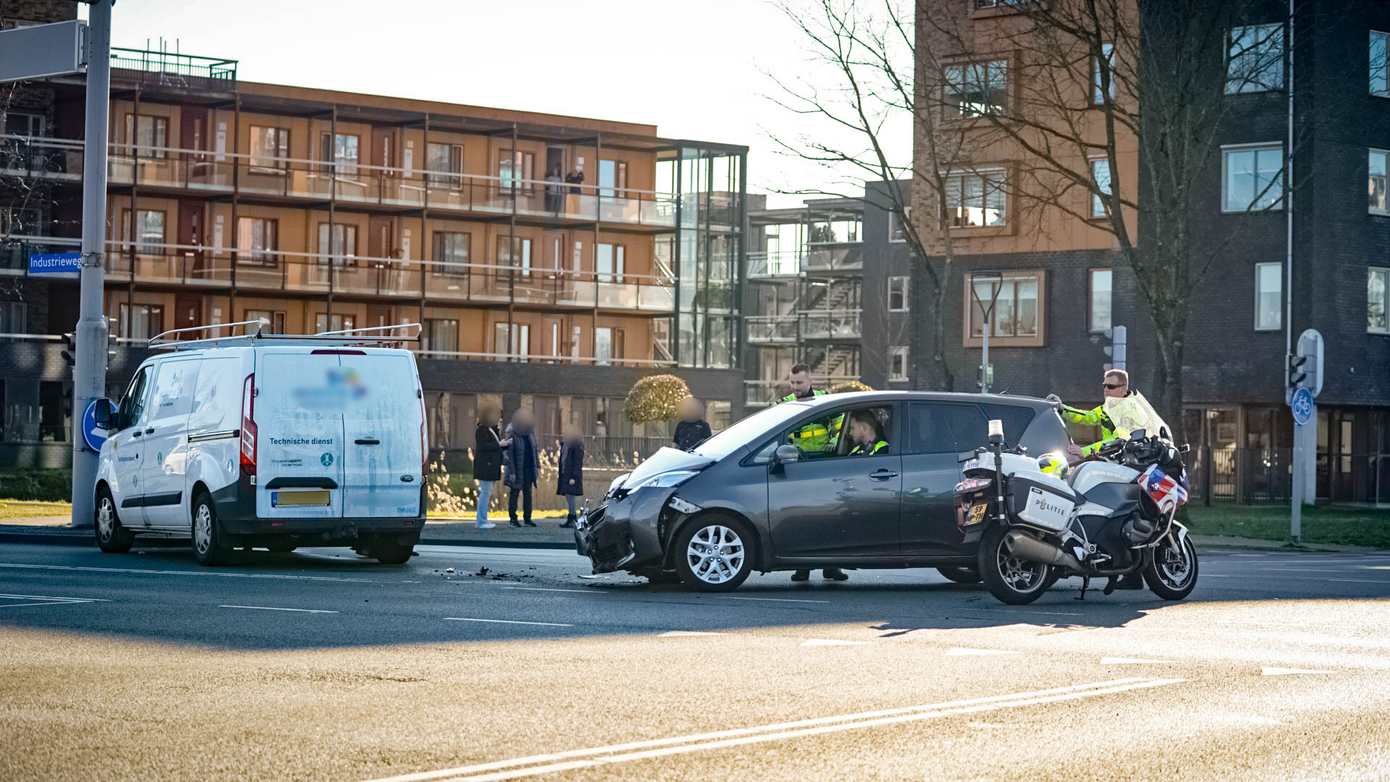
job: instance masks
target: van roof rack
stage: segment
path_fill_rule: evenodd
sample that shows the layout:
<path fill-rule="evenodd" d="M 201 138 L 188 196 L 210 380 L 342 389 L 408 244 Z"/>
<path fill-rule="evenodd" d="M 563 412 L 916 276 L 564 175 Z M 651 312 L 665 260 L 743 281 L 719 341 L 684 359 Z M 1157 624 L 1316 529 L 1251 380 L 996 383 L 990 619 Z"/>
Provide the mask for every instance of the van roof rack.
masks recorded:
<path fill-rule="evenodd" d="M 408 342 L 418 342 L 422 327 L 420 323 L 411 323 L 320 332 L 306 335 L 274 334 L 262 331 L 269 321 L 258 319 L 231 323 L 181 328 L 163 332 L 149 339 L 148 348 L 155 349 L 190 350 L 223 347 L 247 346 L 264 342 L 271 342 L 282 345 L 307 344 L 326 346 L 366 346 L 389 347 Z M 246 333 L 199 337 L 191 339 L 180 339 L 181 334 L 203 334 L 236 328 L 247 327 Z M 413 329 L 413 333 L 394 334 L 399 330 Z"/>

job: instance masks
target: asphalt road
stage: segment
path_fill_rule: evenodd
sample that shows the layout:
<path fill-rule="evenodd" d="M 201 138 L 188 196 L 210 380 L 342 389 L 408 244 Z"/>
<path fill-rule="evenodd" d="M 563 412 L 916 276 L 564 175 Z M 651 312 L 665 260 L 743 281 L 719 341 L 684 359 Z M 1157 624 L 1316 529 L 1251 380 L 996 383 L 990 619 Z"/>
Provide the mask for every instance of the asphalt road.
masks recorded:
<path fill-rule="evenodd" d="M 1020 609 L 1000 605 L 981 588 L 952 585 L 930 571 L 859 571 L 847 583 L 792 586 L 784 573 L 755 577 L 731 595 L 698 595 L 621 576 L 591 578 L 583 560 L 562 551 L 428 547 L 406 567 L 387 567 L 336 549 L 250 555 L 231 567 L 203 569 L 182 549 L 150 548 L 116 556 L 76 547 L 0 543 L 0 779 L 435 779 L 830 780 L 853 779 L 1390 779 L 1390 555 L 1204 552 L 1200 586 L 1185 603 L 1167 604 L 1142 591 L 1076 599 L 1078 582 L 1064 582 L 1035 604 Z"/>

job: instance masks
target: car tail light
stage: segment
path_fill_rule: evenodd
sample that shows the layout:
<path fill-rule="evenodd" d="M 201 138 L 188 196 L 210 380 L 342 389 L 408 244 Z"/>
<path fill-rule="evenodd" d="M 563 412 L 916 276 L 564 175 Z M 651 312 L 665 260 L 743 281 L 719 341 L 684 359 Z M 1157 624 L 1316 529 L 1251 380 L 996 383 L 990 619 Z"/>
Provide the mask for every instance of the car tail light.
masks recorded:
<path fill-rule="evenodd" d="M 257 457 L 257 431 L 254 419 L 254 399 L 255 393 L 254 372 L 245 378 L 243 389 L 241 433 L 240 442 L 240 463 L 243 474 L 250 476 L 256 475 Z"/>

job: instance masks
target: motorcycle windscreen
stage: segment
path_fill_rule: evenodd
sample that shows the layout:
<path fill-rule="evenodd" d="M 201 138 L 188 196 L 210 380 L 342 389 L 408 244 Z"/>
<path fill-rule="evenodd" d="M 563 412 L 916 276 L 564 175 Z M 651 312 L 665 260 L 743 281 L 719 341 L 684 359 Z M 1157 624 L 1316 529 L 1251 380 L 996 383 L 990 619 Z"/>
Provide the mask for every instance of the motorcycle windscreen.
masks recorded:
<path fill-rule="evenodd" d="M 343 499 L 343 416 L 344 394 L 338 355 L 314 355 L 302 351 L 288 352 L 265 351 L 259 356 L 256 368 L 255 420 L 257 429 L 257 515 L 261 518 L 317 518 L 342 516 Z"/>

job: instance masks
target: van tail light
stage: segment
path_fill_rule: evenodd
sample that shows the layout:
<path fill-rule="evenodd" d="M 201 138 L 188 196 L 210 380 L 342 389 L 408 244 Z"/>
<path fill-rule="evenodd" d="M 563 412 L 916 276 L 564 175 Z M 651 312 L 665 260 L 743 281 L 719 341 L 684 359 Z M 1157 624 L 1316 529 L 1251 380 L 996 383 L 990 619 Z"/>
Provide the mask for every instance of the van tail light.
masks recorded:
<path fill-rule="evenodd" d="M 421 460 L 422 478 L 427 469 L 428 463 L 428 453 L 426 433 L 426 427 L 427 419 L 425 405 L 422 392 L 417 389 L 417 395 L 420 400 L 421 416 L 420 430 Z"/>
<path fill-rule="evenodd" d="M 241 433 L 240 438 L 240 464 L 243 474 L 250 476 L 256 475 L 257 457 L 257 431 L 254 419 L 254 399 L 255 393 L 254 372 L 245 378 L 243 389 Z"/>

